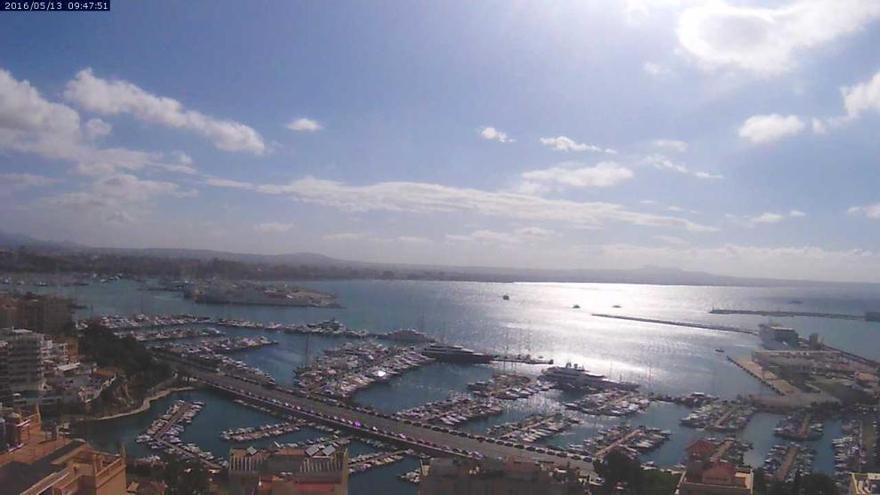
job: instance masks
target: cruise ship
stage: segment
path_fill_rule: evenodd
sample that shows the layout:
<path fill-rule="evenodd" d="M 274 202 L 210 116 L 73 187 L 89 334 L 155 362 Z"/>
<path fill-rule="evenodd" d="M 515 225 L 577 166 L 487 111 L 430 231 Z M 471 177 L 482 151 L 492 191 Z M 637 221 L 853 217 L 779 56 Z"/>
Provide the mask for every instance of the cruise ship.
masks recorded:
<path fill-rule="evenodd" d="M 493 360 L 493 356 L 488 354 L 481 353 L 456 345 L 450 345 L 432 344 L 421 351 L 421 354 L 443 362 L 466 363 L 488 363 Z"/>
<path fill-rule="evenodd" d="M 542 371 L 542 378 L 555 384 L 560 388 L 577 390 L 586 388 L 599 389 L 618 388 L 616 389 L 634 390 L 638 388 L 638 384 L 629 382 L 619 382 L 610 380 L 603 375 L 591 373 L 587 372 L 584 368 L 575 364 L 567 363 L 564 367 L 560 366 L 551 366 Z"/>

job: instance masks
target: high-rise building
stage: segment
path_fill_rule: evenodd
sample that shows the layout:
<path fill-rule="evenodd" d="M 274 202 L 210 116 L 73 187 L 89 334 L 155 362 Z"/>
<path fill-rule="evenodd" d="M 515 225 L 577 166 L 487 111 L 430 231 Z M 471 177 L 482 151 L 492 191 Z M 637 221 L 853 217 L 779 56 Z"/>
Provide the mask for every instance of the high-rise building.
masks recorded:
<path fill-rule="evenodd" d="M 72 321 L 71 300 L 65 298 L 49 295 L 41 295 L 29 293 L 18 297 L 15 318 L 15 327 L 24 328 L 46 334 L 59 334 L 68 328 Z"/>
<path fill-rule="evenodd" d="M 307 449 L 285 447 L 264 449 L 246 448 L 234 448 L 230 450 L 229 463 L 229 477 L 232 493 L 238 494 L 273 495 L 300 495 L 311 494 L 344 495 L 348 493 L 349 462 L 347 450 L 328 446 L 313 446 Z"/>
<path fill-rule="evenodd" d="M 104 453 L 96 450 L 82 440 L 71 440 L 56 432 L 43 432 L 39 408 L 31 412 L 6 410 L 0 415 L 5 436 L 0 449 L 0 492 L 4 493 L 28 495 L 48 494 L 79 495 L 126 495 L 125 461 L 123 456 Z"/>
<path fill-rule="evenodd" d="M 422 466 L 422 479 L 419 485 L 419 495 L 443 495 L 447 494 L 466 495 L 528 495 L 532 494 L 553 495 L 583 495 L 586 491 L 586 483 L 577 469 L 565 469 L 552 464 L 538 463 L 532 460 L 511 458 L 505 459 L 485 459 L 478 461 L 448 458 L 436 458 L 431 460 L 430 465 Z"/>
<path fill-rule="evenodd" d="M 43 391 L 45 385 L 44 368 L 45 348 L 44 335 L 25 329 L 5 329 L 0 331 L 0 340 L 6 343 L 6 352 L 0 354 L 0 356 L 5 357 L 5 366 L 0 365 L 0 368 L 5 368 L 6 374 L 0 378 L 0 382 L 4 383 L 11 393 L 32 394 L 38 394 Z"/>

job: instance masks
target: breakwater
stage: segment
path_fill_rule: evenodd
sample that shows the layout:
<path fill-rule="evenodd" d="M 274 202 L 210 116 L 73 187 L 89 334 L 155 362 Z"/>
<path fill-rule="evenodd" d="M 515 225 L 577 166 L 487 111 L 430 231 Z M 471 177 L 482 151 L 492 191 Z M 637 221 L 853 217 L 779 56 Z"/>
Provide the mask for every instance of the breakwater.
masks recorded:
<path fill-rule="evenodd" d="M 694 322 L 690 322 L 675 320 L 667 320 L 620 315 L 616 315 L 600 313 L 592 313 L 592 316 L 597 317 L 649 323 L 669 325 L 693 328 L 739 333 L 746 334 L 757 335 L 757 331 L 750 329 L 740 327 Z"/>

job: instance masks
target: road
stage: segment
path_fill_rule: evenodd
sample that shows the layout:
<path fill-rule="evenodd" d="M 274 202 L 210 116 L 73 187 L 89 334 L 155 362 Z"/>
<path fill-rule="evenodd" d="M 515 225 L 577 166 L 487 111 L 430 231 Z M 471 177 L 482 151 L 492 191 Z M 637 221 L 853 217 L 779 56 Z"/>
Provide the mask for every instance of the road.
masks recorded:
<path fill-rule="evenodd" d="M 594 471 L 591 462 L 581 459 L 572 459 L 566 453 L 550 450 L 543 452 L 526 450 L 537 446 L 519 445 L 506 441 L 506 445 L 495 439 L 477 435 L 466 436 L 464 432 L 448 428 L 411 423 L 375 412 L 336 405 L 323 400 L 304 397 L 279 388 L 270 388 L 234 377 L 200 369 L 178 362 L 173 362 L 180 372 L 184 373 L 214 389 L 233 396 L 285 411 L 290 414 L 328 425 L 363 436 L 373 437 L 435 456 L 451 456 L 470 457 L 474 451 L 485 457 L 513 457 L 528 458 L 543 462 L 548 462 L 562 466 L 568 465 L 579 468 L 586 474 Z"/>

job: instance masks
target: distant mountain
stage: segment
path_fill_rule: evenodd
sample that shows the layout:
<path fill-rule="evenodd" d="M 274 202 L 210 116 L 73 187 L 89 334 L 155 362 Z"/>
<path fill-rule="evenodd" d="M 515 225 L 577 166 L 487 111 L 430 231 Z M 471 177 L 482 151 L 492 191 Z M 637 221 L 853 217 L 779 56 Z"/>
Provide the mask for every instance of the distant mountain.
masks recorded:
<path fill-rule="evenodd" d="M 83 246 L 70 242 L 60 242 L 40 240 L 21 234 L 17 234 L 0 231 L 0 248 L 7 248 L 30 247 L 66 249 L 73 248 L 82 248 Z"/>
<path fill-rule="evenodd" d="M 83 246 L 72 243 L 43 241 L 22 235 L 0 232 L 0 248 L 11 249 L 23 247 L 33 251 L 58 256 L 83 254 L 122 257 L 185 260 L 195 260 L 201 263 L 217 260 L 251 265 L 258 273 L 267 274 L 259 266 L 304 268 L 299 270 L 281 270 L 290 273 L 307 274 L 309 278 L 369 278 L 435 280 L 459 280 L 505 282 L 616 283 L 668 285 L 757 286 L 852 285 L 845 283 L 729 276 L 650 265 L 635 269 L 550 269 L 386 263 L 343 260 L 309 252 L 273 255 L 238 253 L 201 249 L 157 248 L 103 248 Z"/>

